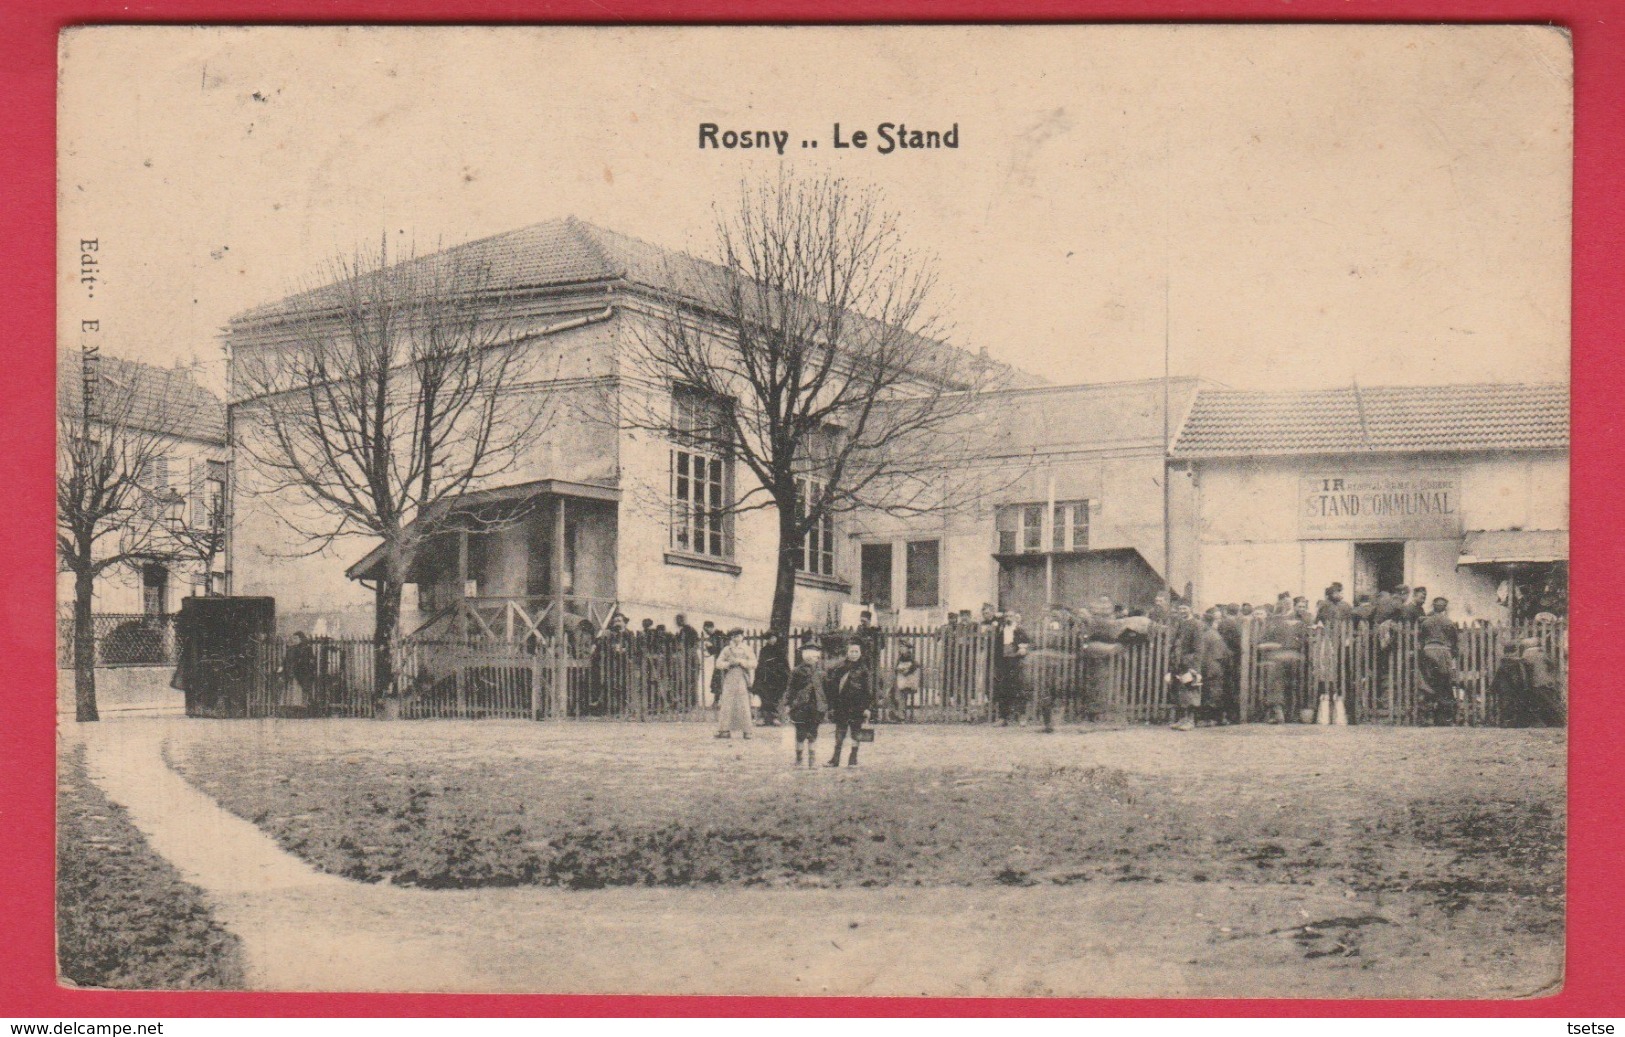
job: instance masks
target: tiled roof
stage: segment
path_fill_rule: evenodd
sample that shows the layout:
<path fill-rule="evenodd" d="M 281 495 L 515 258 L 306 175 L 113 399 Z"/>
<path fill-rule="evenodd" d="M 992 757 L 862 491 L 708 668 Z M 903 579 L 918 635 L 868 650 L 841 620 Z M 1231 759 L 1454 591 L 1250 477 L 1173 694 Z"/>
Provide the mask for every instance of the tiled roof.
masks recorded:
<path fill-rule="evenodd" d="M 98 361 L 98 375 L 107 388 L 109 402 L 117 399 L 119 412 L 133 428 L 220 444 L 226 442 L 226 411 L 222 400 L 198 384 L 189 371 L 159 367 L 101 354 Z M 82 403 L 82 357 L 76 353 L 64 351 L 58 355 L 58 407 L 61 414 L 77 413 Z"/>
<path fill-rule="evenodd" d="M 1190 458 L 1339 453 L 1565 449 L 1569 442 L 1569 384 L 1545 383 L 1342 388 L 1310 391 L 1266 392 L 1203 389 L 1198 395 L 1176 439 L 1172 456 Z"/>
<path fill-rule="evenodd" d="M 418 263 L 456 263 L 484 271 L 485 291 L 514 292 L 616 281 L 676 294 L 695 302 L 717 297 L 724 268 L 684 252 L 666 248 L 568 216 L 460 245 L 414 260 Z M 291 296 L 236 316 L 231 323 L 236 327 L 300 313 L 320 304 L 332 288 L 324 287 Z M 1011 367 L 1008 382 L 1013 385 L 1043 385 L 1043 379 Z"/>

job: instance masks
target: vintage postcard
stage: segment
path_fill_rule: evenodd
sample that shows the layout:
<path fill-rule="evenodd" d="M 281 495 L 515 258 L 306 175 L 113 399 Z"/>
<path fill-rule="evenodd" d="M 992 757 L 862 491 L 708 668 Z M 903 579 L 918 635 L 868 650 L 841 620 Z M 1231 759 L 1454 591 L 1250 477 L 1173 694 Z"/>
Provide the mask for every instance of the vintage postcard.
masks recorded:
<path fill-rule="evenodd" d="M 60 36 L 58 441 L 59 977 L 68 986 L 150 989 L 925 996 L 1515 998 L 1562 989 L 1565 929 L 1572 57 L 1564 31 L 1525 25 L 1055 25 L 674 28 L 78 27 Z"/>

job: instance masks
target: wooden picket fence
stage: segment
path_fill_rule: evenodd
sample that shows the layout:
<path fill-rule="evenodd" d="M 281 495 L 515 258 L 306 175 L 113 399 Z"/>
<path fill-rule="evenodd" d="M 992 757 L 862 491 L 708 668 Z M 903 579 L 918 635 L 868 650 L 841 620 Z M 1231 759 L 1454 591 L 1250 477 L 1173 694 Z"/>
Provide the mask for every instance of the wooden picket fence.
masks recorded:
<path fill-rule="evenodd" d="M 1283 709 L 1286 721 L 1301 721 L 1315 713 L 1322 697 L 1343 696 L 1352 723 L 1414 725 L 1432 722 L 1437 714 L 1420 674 L 1418 627 L 1396 623 L 1379 628 L 1345 625 L 1310 628 L 1302 649 L 1277 650 L 1256 625 L 1243 625 L 1239 689 L 1241 720 L 1264 720 L 1269 710 L 1267 691 L 1272 679 L 1284 686 Z M 1509 645 L 1533 638 L 1554 670 L 1566 715 L 1568 661 L 1567 624 L 1562 622 L 1518 625 L 1473 623 L 1458 626 L 1456 669 L 1460 719 L 1475 726 L 1501 724 L 1506 707 L 1493 692 L 1494 677 Z"/>
<path fill-rule="evenodd" d="M 714 717 L 708 663 L 702 645 L 685 646 L 674 637 L 628 634 L 567 634 L 556 652 L 553 639 L 530 637 L 521 642 L 408 641 L 395 652 L 397 696 L 375 694 L 373 645 L 365 639 L 317 639 L 310 642 L 304 667 L 290 667 L 285 638 L 251 646 L 229 659 L 199 660 L 187 701 L 190 714 L 215 717 L 328 716 L 416 719 L 493 717 L 542 720 L 706 721 Z M 913 629 L 797 632 L 787 642 L 791 666 L 807 642 L 817 642 L 832 659 L 854 638 L 863 642 L 876 673 L 883 717 L 920 723 L 974 723 L 994 720 L 1001 686 L 1016 696 L 1024 716 L 1035 719 L 1048 703 L 1057 722 L 1164 723 L 1176 716 L 1169 673 L 1172 635 L 1166 628 L 1155 627 L 1132 643 L 1091 643 L 1080 630 L 1049 630 L 1038 635 L 1023 659 L 1000 665 L 1004 647 L 995 632 Z M 1231 715 L 1247 723 L 1269 717 L 1268 690 L 1282 691 L 1283 720 L 1296 723 L 1313 714 L 1321 695 L 1342 694 L 1352 723 L 1405 725 L 1429 722 L 1434 714 L 1418 672 L 1416 628 L 1397 624 L 1385 629 L 1311 628 L 1297 651 L 1285 653 L 1261 638 L 1260 628 L 1245 625 L 1226 689 Z M 1503 718 L 1491 685 L 1507 645 L 1524 638 L 1537 638 L 1566 698 L 1568 645 L 1564 623 L 1533 626 L 1462 625 L 1457 663 L 1464 721 L 1495 725 Z M 919 690 L 907 700 L 891 693 L 897 663 L 906 650 L 919 665 Z M 748 637 L 759 652 L 762 634 Z"/>

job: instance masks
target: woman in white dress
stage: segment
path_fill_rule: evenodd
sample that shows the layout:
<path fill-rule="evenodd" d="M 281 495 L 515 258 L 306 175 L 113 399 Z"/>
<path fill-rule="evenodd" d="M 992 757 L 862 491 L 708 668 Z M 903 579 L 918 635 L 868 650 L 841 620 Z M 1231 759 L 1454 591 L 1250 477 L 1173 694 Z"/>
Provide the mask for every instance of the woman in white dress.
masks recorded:
<path fill-rule="evenodd" d="M 757 663 L 755 652 L 745 643 L 743 630 L 735 629 L 729 632 L 729 640 L 716 658 L 716 667 L 722 674 L 722 688 L 719 703 L 719 728 L 716 738 L 731 738 L 733 731 L 740 731 L 745 739 L 750 737 L 752 728 L 751 697 L 750 689 Z"/>

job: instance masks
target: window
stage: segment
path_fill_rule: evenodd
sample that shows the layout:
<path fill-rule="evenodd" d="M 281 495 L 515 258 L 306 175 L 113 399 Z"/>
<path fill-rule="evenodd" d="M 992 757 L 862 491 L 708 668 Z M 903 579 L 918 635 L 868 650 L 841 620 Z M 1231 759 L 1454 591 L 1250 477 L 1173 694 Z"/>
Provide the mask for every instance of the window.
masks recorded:
<path fill-rule="evenodd" d="M 1045 504 L 1019 504 L 1002 506 L 996 511 L 997 553 L 1010 554 L 1086 551 L 1089 543 L 1089 501 L 1056 502 L 1050 515 L 1049 540 L 1046 548 Z"/>
<path fill-rule="evenodd" d="M 723 438 L 725 402 L 697 391 L 681 387 L 673 393 L 673 436 L 675 443 L 671 452 L 671 546 L 674 551 L 726 559 L 733 555 L 731 511 L 732 460 L 726 450 Z"/>
<path fill-rule="evenodd" d="M 728 483 L 728 466 L 723 458 L 688 449 L 674 448 L 671 453 L 672 511 L 671 523 L 672 547 L 677 551 L 719 557 L 729 557 L 732 553 L 730 517 L 727 510 L 730 497 Z"/>
<path fill-rule="evenodd" d="M 1040 552 L 1043 548 L 1043 520 L 1044 506 L 1038 504 L 1001 506 L 997 512 L 996 523 L 998 534 L 998 552 L 1005 554 Z"/>
<path fill-rule="evenodd" d="M 805 535 L 798 567 L 801 572 L 814 575 L 833 577 L 835 569 L 834 528 L 834 516 L 826 511 Z M 816 480 L 802 478 L 797 480 L 797 497 L 799 517 L 804 518 L 808 510 L 808 502 L 823 494 L 825 490 L 824 484 Z"/>
<path fill-rule="evenodd" d="M 707 452 L 720 453 L 728 441 L 726 402 L 699 389 L 679 386 L 673 393 L 672 435 L 674 440 L 694 446 Z"/>
<path fill-rule="evenodd" d="M 1088 551 L 1089 517 L 1089 501 L 1084 501 L 1058 502 L 1054 507 L 1053 518 L 1053 550 L 1058 552 Z"/>
<path fill-rule="evenodd" d="M 939 604 L 939 564 L 940 546 L 937 540 L 909 541 L 906 546 L 906 579 L 905 602 L 907 608 L 933 608 Z"/>
<path fill-rule="evenodd" d="M 159 455 L 143 458 L 136 482 L 143 492 L 142 497 L 141 513 L 143 518 L 152 520 L 164 518 L 166 505 L 169 494 L 168 460 L 166 456 Z"/>
<path fill-rule="evenodd" d="M 191 524 L 196 529 L 207 530 L 224 521 L 224 505 L 226 489 L 226 463 L 221 461 L 203 461 L 193 460 Z"/>

